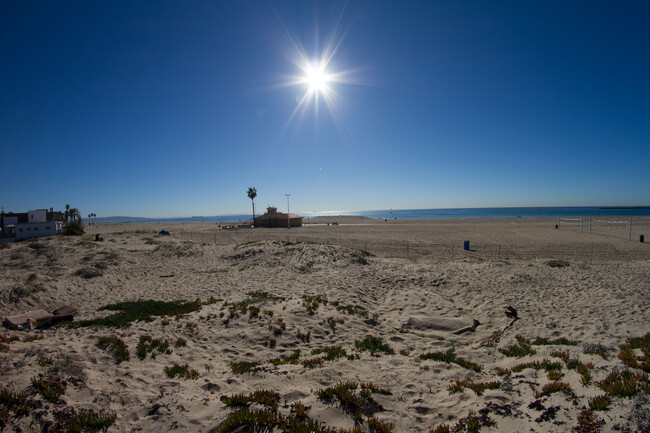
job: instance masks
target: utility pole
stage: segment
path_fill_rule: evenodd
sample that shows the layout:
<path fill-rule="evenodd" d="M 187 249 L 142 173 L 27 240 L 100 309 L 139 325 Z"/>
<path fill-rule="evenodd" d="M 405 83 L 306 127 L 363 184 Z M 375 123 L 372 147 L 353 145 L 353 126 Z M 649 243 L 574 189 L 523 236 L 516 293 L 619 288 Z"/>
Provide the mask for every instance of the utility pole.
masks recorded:
<path fill-rule="evenodd" d="M 289 198 L 291 194 L 285 194 L 285 195 L 287 198 L 287 211 L 288 227 L 287 227 L 289 230 L 290 226 L 290 220 L 289 203 Z"/>

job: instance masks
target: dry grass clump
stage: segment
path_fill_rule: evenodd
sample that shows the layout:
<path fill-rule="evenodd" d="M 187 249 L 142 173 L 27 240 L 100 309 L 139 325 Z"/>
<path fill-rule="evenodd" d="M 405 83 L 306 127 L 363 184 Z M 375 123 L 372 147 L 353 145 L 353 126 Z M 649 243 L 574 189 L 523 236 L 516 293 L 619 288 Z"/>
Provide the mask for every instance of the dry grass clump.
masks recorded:
<path fill-rule="evenodd" d="M 381 337 L 367 337 L 362 340 L 356 340 L 355 343 L 357 350 L 362 351 L 369 351 L 373 355 L 379 352 L 391 355 L 395 353 L 394 349 L 388 344 L 384 342 Z"/>
<path fill-rule="evenodd" d="M 537 353 L 534 349 L 532 349 L 531 344 L 527 339 L 521 336 L 517 335 L 516 337 L 517 343 L 506 347 L 498 350 L 498 351 L 508 357 L 517 357 L 519 358 L 530 355 L 533 355 Z"/>
<path fill-rule="evenodd" d="M 482 370 L 482 367 L 475 363 L 464 359 L 459 357 L 455 353 L 455 349 L 451 348 L 445 352 L 431 352 L 420 355 L 417 359 L 424 360 L 433 360 L 448 363 L 452 363 L 464 368 L 479 372 Z"/>
<path fill-rule="evenodd" d="M 454 383 L 453 383 L 447 387 L 447 391 L 451 394 L 463 392 L 465 388 L 468 388 L 475 392 L 477 395 L 481 395 L 485 390 L 494 389 L 498 389 L 501 383 L 496 381 L 490 382 L 471 382 L 471 381 L 455 379 Z"/>
<path fill-rule="evenodd" d="M 502 376 L 520 372 L 527 368 L 533 368 L 537 370 L 543 369 L 548 372 L 555 370 L 561 370 L 563 365 L 559 362 L 553 362 L 547 359 L 543 359 L 542 361 L 535 361 L 524 363 L 518 364 L 512 367 L 507 369 L 497 368 L 496 371 L 498 375 Z"/>
<path fill-rule="evenodd" d="M 121 338 L 114 336 L 104 336 L 99 338 L 97 343 L 97 347 L 108 351 L 112 353 L 115 359 L 118 364 L 124 361 L 128 361 L 130 359 L 130 355 L 126 344 Z"/>
<path fill-rule="evenodd" d="M 561 379 L 564 375 L 560 370 L 552 370 L 547 373 L 547 375 L 548 379 L 552 381 L 557 381 Z"/>
<path fill-rule="evenodd" d="M 189 379 L 194 380 L 198 379 L 200 375 L 199 375 L 198 371 L 194 369 L 190 369 L 188 364 L 180 365 L 175 362 L 172 366 L 164 368 L 164 371 L 169 378 L 179 377 L 185 379 Z"/>

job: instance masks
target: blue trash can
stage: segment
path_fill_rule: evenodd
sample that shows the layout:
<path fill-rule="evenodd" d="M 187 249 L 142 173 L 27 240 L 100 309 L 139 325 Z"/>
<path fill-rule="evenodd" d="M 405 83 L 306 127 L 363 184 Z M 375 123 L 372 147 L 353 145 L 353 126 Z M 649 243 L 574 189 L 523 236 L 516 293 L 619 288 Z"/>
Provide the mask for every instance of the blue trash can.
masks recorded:
<path fill-rule="evenodd" d="M 464 248 L 462 249 L 466 250 L 469 250 L 470 248 L 470 241 L 464 241 Z"/>

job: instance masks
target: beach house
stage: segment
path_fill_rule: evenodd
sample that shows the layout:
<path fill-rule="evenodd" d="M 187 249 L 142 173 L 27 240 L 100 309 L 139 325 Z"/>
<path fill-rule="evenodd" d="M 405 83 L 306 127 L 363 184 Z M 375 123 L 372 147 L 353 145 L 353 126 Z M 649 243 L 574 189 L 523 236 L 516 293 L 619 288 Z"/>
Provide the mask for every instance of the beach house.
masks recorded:
<path fill-rule="evenodd" d="M 278 228 L 287 228 L 289 223 L 291 227 L 301 227 L 303 218 L 296 215 L 278 212 L 276 207 L 269 206 L 266 213 L 263 215 L 255 218 L 255 223 L 257 227 Z"/>
<path fill-rule="evenodd" d="M 31 210 L 27 212 L 19 213 L 2 213 L 1 217 L 2 233 L 2 238 L 18 241 L 37 237 L 52 236 L 63 233 L 63 216 L 61 212 L 54 212 L 51 207 L 50 210 L 44 209 Z"/>

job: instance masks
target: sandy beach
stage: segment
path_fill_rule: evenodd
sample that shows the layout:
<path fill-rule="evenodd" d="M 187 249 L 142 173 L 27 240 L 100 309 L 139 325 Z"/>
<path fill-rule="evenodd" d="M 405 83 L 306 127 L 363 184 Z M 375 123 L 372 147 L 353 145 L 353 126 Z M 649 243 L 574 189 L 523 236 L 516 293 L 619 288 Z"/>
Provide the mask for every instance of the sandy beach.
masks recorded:
<path fill-rule="evenodd" d="M 290 419 L 331 431 L 353 431 L 442 432 L 445 424 L 453 431 L 509 432 L 628 431 L 650 430 L 648 369 L 650 338 L 633 340 L 650 332 L 650 244 L 639 242 L 640 234 L 650 238 L 650 217 L 635 217 L 631 235 L 623 225 L 604 224 L 560 226 L 551 218 L 424 220 L 376 220 L 359 217 L 306 218 L 304 227 L 292 229 L 219 228 L 216 223 L 102 224 L 87 226 L 83 237 L 58 237 L 1 246 L 0 312 L 3 317 L 38 309 L 51 311 L 66 304 L 78 309 L 74 322 L 27 331 L 3 329 L 0 362 L 3 431 L 67 431 L 65 413 L 115 415 L 107 431 L 253 431 L 251 421 L 236 423 L 235 416 L 273 415 L 274 431 L 285 431 Z M 136 319 L 117 327 L 101 320 L 119 312 L 101 307 L 133 301 L 138 309 L 148 300 L 171 302 L 188 307 L 184 312 L 159 316 L 154 308 L 146 320 Z M 617 373 L 635 375 L 628 396 L 607 387 Z M 59 396 L 46 395 L 42 382 L 64 389 Z M 607 395 L 607 410 L 600 410 L 594 398 Z M 6 395 L 24 392 L 20 405 Z M 119 342 L 129 359 L 117 359 Z M 509 305 L 516 310 L 516 320 L 504 312 Z M 164 227 L 171 236 L 158 235 Z"/>

